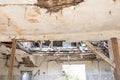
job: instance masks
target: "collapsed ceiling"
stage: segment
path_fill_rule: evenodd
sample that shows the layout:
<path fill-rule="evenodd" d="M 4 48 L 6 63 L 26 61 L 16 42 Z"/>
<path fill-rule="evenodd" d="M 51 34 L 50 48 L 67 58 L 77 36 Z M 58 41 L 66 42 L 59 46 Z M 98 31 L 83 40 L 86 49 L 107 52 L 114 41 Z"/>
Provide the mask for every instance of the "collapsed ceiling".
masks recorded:
<path fill-rule="evenodd" d="M 75 6 L 84 1 L 85 0 L 38 0 L 37 4 L 36 5 L 42 8 L 46 8 L 48 11 L 49 12 L 59 12 L 57 11 L 61 10 L 66 7 Z"/>
<path fill-rule="evenodd" d="M 41 41 L 37 41 L 37 42 L 32 41 L 30 42 L 17 42 L 17 49 L 23 50 L 24 51 L 30 54 L 35 55 L 47 55 L 47 56 L 51 55 L 55 56 L 53 55 L 66 55 L 81 54 L 88 54 L 86 53 L 90 54 L 94 54 L 93 53 L 87 46 L 87 45 L 80 41 L 81 42 L 74 42 L 58 41 L 43 41 L 45 42 Z M 108 44 L 108 42 L 106 41 L 91 41 L 91 45 L 92 43 L 96 49 L 100 51 L 105 55 L 108 57 L 109 57 Z M 6 46 L 10 48 L 11 48 L 11 43 L 6 42 L 2 42 L 1 44 Z"/>
<path fill-rule="evenodd" d="M 97 57 L 88 49 L 86 45 L 85 46 L 82 42 L 78 42 L 78 41 L 85 40 L 107 40 L 111 38 L 111 37 L 115 37 L 120 38 L 120 22 L 119 24 L 120 18 L 120 14 L 119 16 L 120 10 L 120 1 L 116 1 L 116 5 L 113 0 L 88 0 L 84 2 L 84 0 L 32 0 L 0 0 L 0 37 L 1 35 L 0 42 L 1 40 L 3 45 L 4 44 L 10 47 L 11 47 L 11 43 L 9 44 L 5 42 L 7 41 L 11 41 L 12 38 L 17 38 L 15 39 L 26 41 L 30 40 L 34 41 L 41 40 L 49 40 L 42 43 L 41 42 L 41 41 L 29 43 L 32 45 L 27 44 L 27 46 L 25 46 L 24 42 L 18 44 L 20 49 L 28 53 L 37 54 L 48 56 L 52 55 L 53 56 L 57 56 L 56 61 L 57 59 L 64 60 L 66 59 L 61 59 L 63 57 L 67 57 L 66 56 L 71 59 L 75 56 L 74 60 L 83 59 L 80 55 L 84 55 L 84 53 L 90 53 L 90 54 L 85 54 L 84 59 L 97 59 Z M 102 53 L 108 57 L 109 57 L 108 46 L 107 48 L 108 45 L 106 41 L 100 41 L 96 42 L 91 42 L 99 51 L 104 52 Z M 31 62 L 29 57 L 24 57 L 22 63 L 27 64 L 30 66 L 34 66 Z M 51 12 L 55 12 L 52 15 L 46 14 L 46 10 L 51 13 Z M 70 41 L 70 43 L 67 43 L 63 41 L 62 40 Z M 61 40 L 57 42 L 53 40 Z M 67 48 L 63 46 L 68 45 Z M 62 57 L 59 58 L 58 57 L 58 56 L 62 56 Z M 62 9 L 62 13 L 60 12 Z M 28 64 L 31 63 L 30 65 Z"/>
<path fill-rule="evenodd" d="M 33 60 L 32 62 L 32 58 L 29 56 L 33 56 L 48 57 L 55 57 L 53 58 L 47 59 L 50 61 L 75 61 L 80 60 L 78 61 L 87 60 L 101 60 L 101 58 L 96 55 L 95 54 L 92 50 L 89 49 L 87 45 L 80 41 L 81 42 L 74 42 L 58 41 L 41 41 L 33 42 L 35 41 L 26 42 L 22 42 L 24 41 L 20 42 L 18 41 L 17 43 L 16 58 L 17 59 L 19 60 L 19 64 L 25 64 L 26 67 L 33 67 L 35 66 Z M 91 41 L 91 44 L 95 47 L 97 51 L 102 52 L 105 56 L 109 57 L 108 44 L 108 42 L 106 41 Z M 8 60 L 10 53 L 11 44 L 13 43 L 10 42 L 2 42 L 1 45 L 0 49 L 0 53 L 4 54 L 3 55 L 3 59 L 4 58 Z M 6 47 L 2 46 L 5 45 Z M 8 47 L 10 48 L 7 48 Z"/>
<path fill-rule="evenodd" d="M 49 0 L 23 0 L 0 0 L 0 37 L 1 35 L 0 41 L 11 41 L 12 38 L 28 40 L 54 40 L 66 40 L 72 42 L 72 41 L 91 40 L 107 40 L 111 38 L 111 37 L 115 37 L 120 38 L 120 22 L 119 24 L 120 18 L 120 14 L 119 16 L 120 10 L 120 1 L 118 0 L 115 2 L 112 0 L 85 0 L 87 1 L 79 0 L 75 0 L 75 4 L 73 0 L 55 0 L 57 1 Z M 52 15 L 46 13 L 47 9 L 49 13 L 50 12 L 55 12 L 51 14 Z M 66 6 L 63 6 L 64 2 Z M 62 7 L 57 6 L 55 5 L 59 5 Z"/>

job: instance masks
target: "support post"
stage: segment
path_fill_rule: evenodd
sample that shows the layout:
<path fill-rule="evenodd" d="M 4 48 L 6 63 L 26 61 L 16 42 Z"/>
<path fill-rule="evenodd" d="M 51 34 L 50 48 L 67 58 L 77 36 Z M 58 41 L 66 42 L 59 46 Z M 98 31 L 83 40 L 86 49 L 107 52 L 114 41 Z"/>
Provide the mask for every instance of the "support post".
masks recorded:
<path fill-rule="evenodd" d="M 10 58 L 9 70 L 8 71 L 8 79 L 6 80 L 13 80 L 13 72 L 14 62 L 16 50 L 16 39 L 12 39 L 12 46 Z"/>
<path fill-rule="evenodd" d="M 115 79 L 118 80 L 120 80 L 120 60 L 119 49 L 118 45 L 117 38 L 111 38 L 112 49 L 114 57 L 115 67 L 116 67 L 114 71 L 115 71 L 114 74 L 115 72 L 114 76 L 115 74 Z"/>

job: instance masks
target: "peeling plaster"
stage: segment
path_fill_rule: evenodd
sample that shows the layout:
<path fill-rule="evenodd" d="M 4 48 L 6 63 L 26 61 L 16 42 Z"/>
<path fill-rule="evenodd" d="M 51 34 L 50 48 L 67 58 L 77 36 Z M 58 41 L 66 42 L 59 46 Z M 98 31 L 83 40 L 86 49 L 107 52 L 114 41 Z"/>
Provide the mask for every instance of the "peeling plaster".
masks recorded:
<path fill-rule="evenodd" d="M 44 8 L 48 10 L 47 12 L 57 12 L 61 10 L 66 7 L 75 6 L 84 1 L 85 0 L 38 0 L 37 4 L 35 4 L 42 8 Z"/>

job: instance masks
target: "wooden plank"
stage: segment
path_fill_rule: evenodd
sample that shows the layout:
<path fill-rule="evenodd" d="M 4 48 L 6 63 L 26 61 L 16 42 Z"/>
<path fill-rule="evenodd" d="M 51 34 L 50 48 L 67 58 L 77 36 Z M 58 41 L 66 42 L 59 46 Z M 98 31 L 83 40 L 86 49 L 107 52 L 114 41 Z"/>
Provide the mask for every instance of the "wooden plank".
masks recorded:
<path fill-rule="evenodd" d="M 92 51 L 94 53 L 104 60 L 105 61 L 111 66 L 114 68 L 115 68 L 115 66 L 110 59 L 101 52 L 97 50 L 96 49 L 91 43 L 87 41 L 83 41 Z"/>
<path fill-rule="evenodd" d="M 120 80 L 120 60 L 119 49 L 118 45 L 117 38 L 111 38 L 112 48 L 113 53 L 114 57 L 115 66 L 116 66 L 115 71 L 116 75 L 115 73 L 116 80 Z"/>
<path fill-rule="evenodd" d="M 10 61 L 8 73 L 8 79 L 6 80 L 13 80 L 13 72 L 14 62 L 16 50 L 16 39 L 12 39 L 12 47 L 11 52 Z"/>
<path fill-rule="evenodd" d="M 119 76 L 117 74 L 116 67 L 113 72 L 114 74 L 114 78 L 115 80 L 119 80 Z"/>
<path fill-rule="evenodd" d="M 114 63 L 114 55 L 113 54 L 111 41 L 109 38 L 108 43 L 108 47 L 110 60 Z"/>

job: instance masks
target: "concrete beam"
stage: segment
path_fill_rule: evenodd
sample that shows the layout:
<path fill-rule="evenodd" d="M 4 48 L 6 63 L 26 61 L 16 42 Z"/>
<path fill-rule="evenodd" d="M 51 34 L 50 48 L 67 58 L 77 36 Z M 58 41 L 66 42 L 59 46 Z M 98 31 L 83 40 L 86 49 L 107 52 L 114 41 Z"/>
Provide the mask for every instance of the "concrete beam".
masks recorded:
<path fill-rule="evenodd" d="M 56 33 L 52 34 L 54 33 L 44 34 L 30 34 L 32 35 L 28 34 L 22 34 L 20 35 L 16 34 L 10 35 L 0 34 L 1 38 L 0 37 L 0 41 L 11 41 L 12 38 L 15 38 L 21 41 L 23 40 L 24 41 L 31 40 L 35 41 L 40 40 L 65 40 L 71 42 L 79 41 L 83 40 L 81 41 L 88 40 L 94 41 L 99 40 L 108 40 L 112 37 L 118 37 L 116 38 L 120 39 L 120 34 L 119 36 L 120 32 L 120 31 L 105 31 L 101 32 L 93 32 L 79 33 L 64 33 L 58 34 Z"/>

